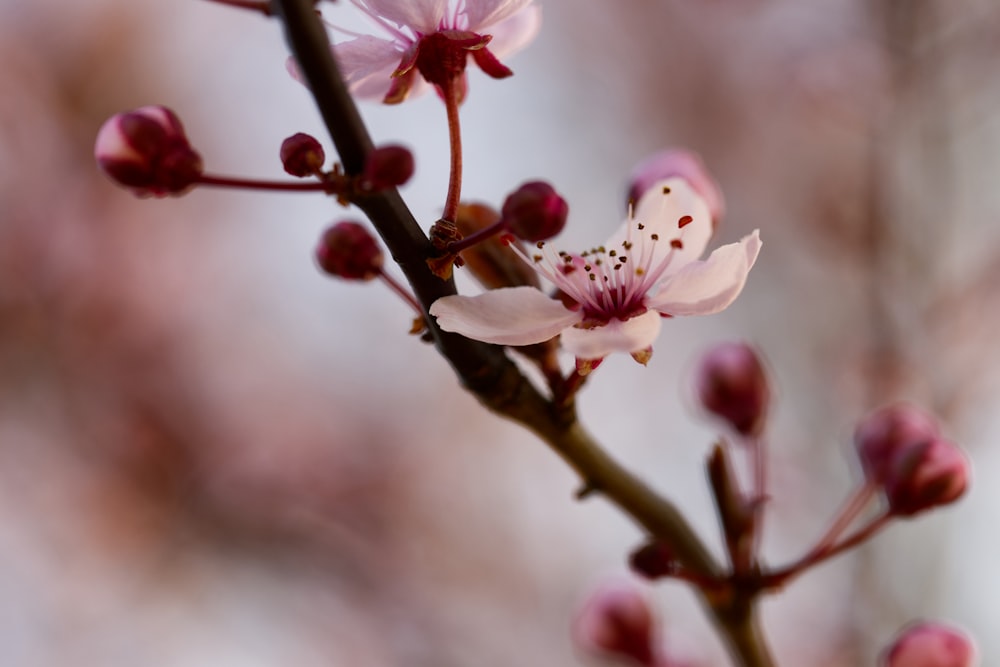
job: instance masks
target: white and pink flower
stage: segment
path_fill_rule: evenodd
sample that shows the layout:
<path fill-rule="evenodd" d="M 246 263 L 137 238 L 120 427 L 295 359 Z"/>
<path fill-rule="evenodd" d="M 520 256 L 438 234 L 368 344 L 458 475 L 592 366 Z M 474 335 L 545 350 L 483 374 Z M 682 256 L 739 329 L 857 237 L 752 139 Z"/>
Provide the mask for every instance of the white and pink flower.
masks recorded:
<path fill-rule="evenodd" d="M 613 351 L 630 353 L 639 363 L 647 363 L 652 353 L 652 343 L 659 334 L 663 317 L 712 314 L 727 308 L 741 292 L 761 246 L 758 230 L 738 242 L 720 247 L 704 260 L 700 259 L 714 230 L 708 203 L 683 179 L 675 177 L 660 182 L 648 189 L 621 228 L 602 246 L 579 255 L 553 251 L 545 242 L 538 242 L 538 252 L 530 256 L 510 247 L 560 291 L 560 298 L 552 298 L 534 287 L 499 288 L 476 296 L 447 296 L 433 303 L 430 311 L 442 329 L 488 343 L 516 346 L 536 344 L 560 335 L 562 347 L 577 357 L 579 369 L 587 370 Z"/>
<path fill-rule="evenodd" d="M 530 0 L 350 0 L 387 32 L 387 39 L 362 34 L 333 48 L 350 91 L 360 98 L 378 99 L 395 104 L 425 91 L 429 83 L 436 86 L 455 85 L 459 90 L 459 100 L 465 95 L 465 67 L 470 57 L 486 73 L 495 78 L 509 76 L 512 72 L 498 60 L 519 50 L 534 38 L 540 28 L 541 10 Z"/>

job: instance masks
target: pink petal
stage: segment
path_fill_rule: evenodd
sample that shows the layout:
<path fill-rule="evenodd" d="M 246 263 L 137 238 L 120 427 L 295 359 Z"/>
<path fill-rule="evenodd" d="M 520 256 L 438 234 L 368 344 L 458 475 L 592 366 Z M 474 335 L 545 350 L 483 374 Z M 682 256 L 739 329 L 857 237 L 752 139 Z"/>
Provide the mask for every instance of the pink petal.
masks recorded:
<path fill-rule="evenodd" d="M 604 325 L 591 328 L 572 327 L 563 331 L 561 341 L 562 347 L 580 359 L 600 359 L 614 352 L 630 353 L 645 350 L 650 347 L 658 335 L 661 327 L 661 316 L 655 311 L 651 310 L 622 322 L 614 318 Z"/>
<path fill-rule="evenodd" d="M 433 32 L 438 29 L 445 14 L 448 4 L 447 0 L 360 0 L 373 16 L 389 20 L 400 26 L 406 26 L 419 33 L 425 34 Z"/>
<path fill-rule="evenodd" d="M 499 58 L 518 52 L 530 43 L 537 35 L 540 29 L 542 12 L 539 6 L 525 6 L 523 10 L 508 16 L 485 31 L 493 37 L 489 47 L 493 54 Z"/>
<path fill-rule="evenodd" d="M 665 281 L 659 292 L 645 300 L 647 306 L 668 315 L 700 315 L 716 313 L 727 307 L 740 293 L 745 283 L 747 275 L 755 261 L 761 245 L 759 231 L 755 231 L 738 242 L 717 248 L 706 260 L 690 263 Z"/>
<path fill-rule="evenodd" d="M 380 99 L 388 92 L 391 82 L 391 76 L 399 64 L 404 52 L 403 48 L 396 42 L 365 35 L 333 46 L 333 51 L 346 83 L 357 97 Z"/>
<path fill-rule="evenodd" d="M 520 11 L 531 4 L 533 0 L 466 0 L 465 14 L 468 20 L 467 30 L 478 33 L 491 32 L 488 28 Z"/>
<path fill-rule="evenodd" d="M 605 244 L 606 248 L 618 248 L 627 237 L 627 225 L 640 223 L 645 226 L 644 235 L 657 234 L 660 240 L 655 246 L 650 266 L 657 266 L 671 251 L 675 252 L 663 276 L 668 276 L 679 271 L 686 265 L 696 260 L 702 255 L 713 232 L 713 226 L 707 203 L 685 179 L 673 177 L 659 182 L 647 190 L 634 208 L 631 221 L 627 220 Z M 682 243 L 682 249 L 673 249 L 670 242 L 678 238 Z"/>
<path fill-rule="evenodd" d="M 526 345 L 542 342 L 552 338 L 581 320 L 582 313 L 570 311 L 557 300 L 551 299 L 534 287 L 514 287 L 492 290 L 476 296 L 448 296 L 437 300 L 430 308 L 430 314 L 437 318 L 438 325 L 445 331 L 454 332 L 479 341 L 504 345 Z"/>

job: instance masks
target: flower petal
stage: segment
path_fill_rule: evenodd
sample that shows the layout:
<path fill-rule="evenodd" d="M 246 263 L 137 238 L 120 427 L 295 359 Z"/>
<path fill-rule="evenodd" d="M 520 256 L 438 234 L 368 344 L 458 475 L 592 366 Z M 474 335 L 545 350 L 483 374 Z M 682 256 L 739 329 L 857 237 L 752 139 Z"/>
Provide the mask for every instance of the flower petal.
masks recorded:
<path fill-rule="evenodd" d="M 467 29 L 473 32 L 492 32 L 488 28 L 515 14 L 531 4 L 534 0 L 466 0 L 466 6 L 464 12 L 468 20 Z"/>
<path fill-rule="evenodd" d="M 541 26 L 541 8 L 537 6 L 527 6 L 521 11 L 509 16 L 490 28 L 487 32 L 493 38 L 489 44 L 490 51 L 497 57 L 501 58 L 521 50 L 537 36 Z"/>
<path fill-rule="evenodd" d="M 438 30 L 446 12 L 448 0 L 360 0 L 370 14 L 377 18 L 387 19 L 394 22 L 400 26 L 406 26 L 419 33 L 427 34 Z"/>
<path fill-rule="evenodd" d="M 661 318 L 659 313 L 652 309 L 642 314 L 623 321 L 614 318 L 604 325 L 591 328 L 572 327 L 563 331 L 561 339 L 562 347 L 580 359 L 600 359 L 615 351 L 629 353 L 645 350 L 651 346 L 661 329 Z"/>
<path fill-rule="evenodd" d="M 562 303 L 546 296 L 536 288 L 523 286 L 492 290 L 476 296 L 447 296 L 435 301 L 430 308 L 430 314 L 437 318 L 438 325 L 445 331 L 454 332 L 473 339 L 489 343 L 508 345 L 527 345 L 549 340 L 582 319 L 582 313 L 568 310 Z"/>
<path fill-rule="evenodd" d="M 359 97 L 381 99 L 390 88 L 392 74 L 398 66 L 406 50 L 401 45 L 393 41 L 366 35 L 334 45 L 333 52 L 346 82 L 352 93 Z"/>
<path fill-rule="evenodd" d="M 706 260 L 692 262 L 670 277 L 656 294 L 646 299 L 646 305 L 668 315 L 701 315 L 719 312 L 732 303 L 742 290 L 748 273 L 755 261 L 761 245 L 759 231 L 755 230 L 737 243 L 729 244 L 716 249 Z"/>

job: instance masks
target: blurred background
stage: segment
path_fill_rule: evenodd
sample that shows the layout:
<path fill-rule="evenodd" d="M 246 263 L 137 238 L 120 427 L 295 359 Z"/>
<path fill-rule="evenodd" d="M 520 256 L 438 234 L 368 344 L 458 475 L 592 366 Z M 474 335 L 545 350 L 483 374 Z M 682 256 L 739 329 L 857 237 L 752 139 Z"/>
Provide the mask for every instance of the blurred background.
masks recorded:
<path fill-rule="evenodd" d="M 109 183 L 93 165 L 92 142 L 102 121 L 117 111 L 155 103 L 175 109 L 211 172 L 281 179 L 278 146 L 292 132 L 311 132 L 329 145 L 306 91 L 285 74 L 286 49 L 277 22 L 207 2 L 0 1 L 0 501 L 0 664 L 22 666 L 475 666 L 604 664 L 575 650 L 568 627 L 578 605 L 599 581 L 625 574 L 625 556 L 642 535 L 600 498 L 575 502 L 575 476 L 532 435 L 481 411 L 430 347 L 410 336 L 408 307 L 378 285 L 336 283 L 315 269 L 311 249 L 327 223 L 356 215 L 319 196 L 196 191 L 180 199 L 140 201 Z M 727 243 L 758 227 L 766 246 L 741 299 L 722 315 L 669 321 L 648 368 L 610 358 L 581 395 L 583 420 L 617 457 L 678 503 L 718 552 L 719 540 L 701 466 L 718 430 L 690 399 L 691 364 L 713 342 L 746 338 L 765 352 L 779 394 L 771 433 L 773 496 L 764 546 L 770 563 L 786 562 L 806 550 L 859 477 L 849 445 L 853 424 L 866 410 L 903 397 L 936 411 L 975 462 L 974 486 L 959 505 L 890 528 L 870 544 L 809 573 L 763 604 L 764 621 L 781 665 L 867 666 L 901 625 L 915 618 L 948 618 L 976 634 L 986 665 L 1000 663 L 998 492 L 997 282 L 1000 278 L 1000 8 L 994 0 L 740 0 L 583 2 L 545 0 L 543 32 L 530 48 L 509 61 L 517 76 L 497 83 L 474 71 L 464 117 L 467 198 L 496 204 L 524 179 L 547 178 L 570 200 L 571 220 L 560 244 L 570 250 L 592 247 L 623 218 L 625 178 L 636 161 L 665 146 L 698 150 L 723 187 L 729 209 L 717 239 Z M 416 153 L 418 172 L 403 194 L 428 226 L 440 209 L 447 183 L 446 130 L 441 102 L 430 96 L 396 107 L 362 106 L 377 142 L 403 142 Z M 670 651 L 700 667 L 728 664 L 691 593 L 669 582 L 651 589 Z M 342 27 L 366 27 L 349 3 L 328 3 L 324 15 Z"/>

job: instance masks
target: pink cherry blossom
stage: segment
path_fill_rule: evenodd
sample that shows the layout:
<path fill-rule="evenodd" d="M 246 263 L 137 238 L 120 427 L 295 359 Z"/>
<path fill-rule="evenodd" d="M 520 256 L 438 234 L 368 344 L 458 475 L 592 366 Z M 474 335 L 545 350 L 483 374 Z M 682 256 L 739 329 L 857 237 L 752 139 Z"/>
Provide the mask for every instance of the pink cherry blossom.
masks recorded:
<path fill-rule="evenodd" d="M 740 293 L 761 246 L 757 230 L 738 242 L 720 247 L 704 260 L 699 260 L 712 234 L 712 220 L 707 202 L 683 179 L 674 177 L 660 182 L 643 195 L 634 211 L 616 233 L 602 246 L 579 255 L 553 251 L 544 241 L 537 244 L 538 252 L 530 257 L 510 247 L 562 292 L 563 299 L 555 299 L 533 287 L 498 288 L 476 296 L 448 296 L 435 301 L 430 310 L 442 329 L 488 343 L 518 346 L 539 343 L 560 335 L 562 346 L 582 361 L 598 361 L 613 352 L 629 352 L 640 364 L 648 361 L 663 317 L 712 314 L 727 308 Z"/>
<path fill-rule="evenodd" d="M 464 68 L 470 56 L 485 73 L 496 78 L 508 76 L 512 73 L 497 58 L 519 51 L 532 40 L 540 28 L 541 10 L 530 0 L 350 0 L 353 4 L 374 20 L 387 34 L 387 39 L 363 34 L 333 47 L 346 81 L 353 94 L 359 97 L 397 103 L 426 91 L 428 82 L 440 87 L 451 77 L 463 92 L 465 85 Z"/>

